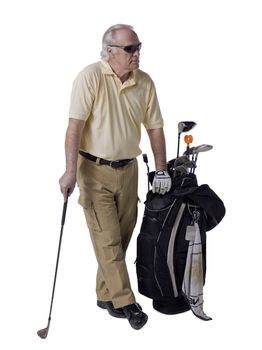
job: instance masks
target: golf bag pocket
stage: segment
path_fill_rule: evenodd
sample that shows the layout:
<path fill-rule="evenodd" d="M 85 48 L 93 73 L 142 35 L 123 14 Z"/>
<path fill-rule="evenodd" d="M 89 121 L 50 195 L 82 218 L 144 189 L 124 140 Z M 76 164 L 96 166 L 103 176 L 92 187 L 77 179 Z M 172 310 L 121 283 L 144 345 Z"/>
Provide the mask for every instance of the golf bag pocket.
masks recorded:
<path fill-rule="evenodd" d="M 137 246 L 138 249 L 137 254 L 138 257 L 143 257 L 143 259 L 139 259 L 136 263 L 136 267 L 138 279 L 138 284 L 139 292 L 144 295 L 150 298 L 156 298 L 159 296 L 167 295 L 168 296 L 173 296 L 173 292 L 169 272 L 167 267 L 164 262 L 164 258 L 156 247 L 154 240 L 146 234 L 141 234 L 138 239 Z M 161 270 L 156 272 L 152 268 L 152 266 L 158 266 L 158 264 L 162 266 Z"/>

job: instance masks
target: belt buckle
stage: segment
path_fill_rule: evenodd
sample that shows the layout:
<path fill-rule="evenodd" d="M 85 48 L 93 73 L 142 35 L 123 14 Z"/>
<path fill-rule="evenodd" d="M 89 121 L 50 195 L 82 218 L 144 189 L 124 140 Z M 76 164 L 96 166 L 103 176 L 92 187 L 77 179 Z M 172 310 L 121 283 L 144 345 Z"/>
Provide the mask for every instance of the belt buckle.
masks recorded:
<path fill-rule="evenodd" d="M 109 165 L 113 168 L 118 168 L 119 167 L 118 164 L 120 161 L 110 161 L 110 164 Z"/>

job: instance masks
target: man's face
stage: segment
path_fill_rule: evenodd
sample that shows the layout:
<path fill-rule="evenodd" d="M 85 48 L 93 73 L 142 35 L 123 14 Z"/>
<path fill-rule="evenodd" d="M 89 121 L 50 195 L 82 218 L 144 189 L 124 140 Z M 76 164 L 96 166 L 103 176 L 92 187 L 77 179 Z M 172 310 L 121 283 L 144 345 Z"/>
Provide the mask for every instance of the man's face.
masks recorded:
<path fill-rule="evenodd" d="M 136 34 L 132 31 L 128 29 L 122 29 L 117 31 L 114 38 L 114 42 L 111 47 L 108 48 L 109 56 L 109 64 L 111 64 L 120 71 L 124 73 L 130 72 L 139 68 L 139 48 L 134 53 L 130 53 L 126 52 L 123 48 L 117 47 L 112 47 L 115 45 L 124 47 L 132 45 L 139 45 L 140 43 L 138 38 Z"/>

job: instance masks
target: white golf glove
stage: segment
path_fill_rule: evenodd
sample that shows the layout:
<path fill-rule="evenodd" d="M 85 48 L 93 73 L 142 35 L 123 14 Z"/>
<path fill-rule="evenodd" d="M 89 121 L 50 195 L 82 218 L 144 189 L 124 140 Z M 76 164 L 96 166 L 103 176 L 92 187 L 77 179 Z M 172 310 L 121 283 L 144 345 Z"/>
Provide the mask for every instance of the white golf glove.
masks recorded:
<path fill-rule="evenodd" d="M 171 179 L 167 171 L 156 171 L 155 174 L 153 181 L 152 188 L 152 192 L 155 193 L 164 194 L 170 190 L 171 188 L 172 182 L 171 184 Z"/>

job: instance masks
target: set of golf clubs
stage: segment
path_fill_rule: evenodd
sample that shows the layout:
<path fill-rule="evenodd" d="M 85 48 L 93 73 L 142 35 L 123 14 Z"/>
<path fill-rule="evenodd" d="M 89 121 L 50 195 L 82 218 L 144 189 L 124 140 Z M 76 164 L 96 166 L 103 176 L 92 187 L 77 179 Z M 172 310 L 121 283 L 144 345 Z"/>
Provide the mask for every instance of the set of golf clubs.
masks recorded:
<path fill-rule="evenodd" d="M 172 169 L 173 173 L 173 177 L 182 174 L 195 173 L 196 165 L 199 153 L 204 152 L 211 150 L 214 146 L 207 144 L 203 144 L 194 147 L 190 147 L 191 142 L 192 144 L 193 139 L 192 135 L 185 135 L 184 139 L 187 145 L 186 151 L 180 157 L 180 144 L 181 134 L 189 131 L 193 129 L 196 125 L 196 123 L 192 121 L 183 121 L 178 123 L 178 137 L 177 156 L 173 163 Z"/>

